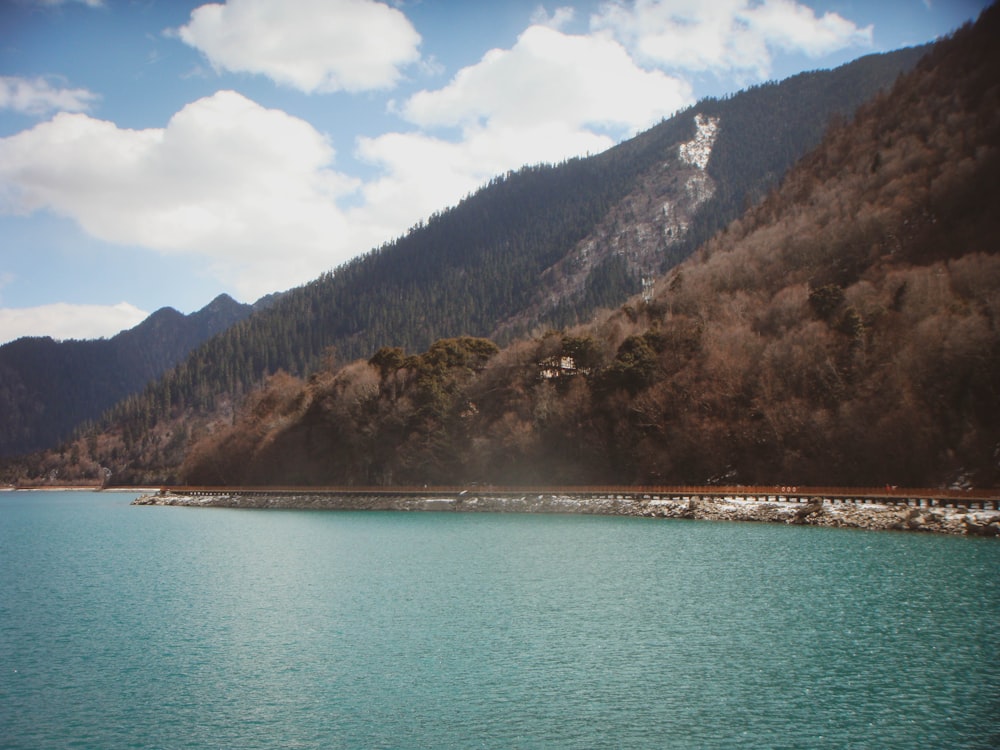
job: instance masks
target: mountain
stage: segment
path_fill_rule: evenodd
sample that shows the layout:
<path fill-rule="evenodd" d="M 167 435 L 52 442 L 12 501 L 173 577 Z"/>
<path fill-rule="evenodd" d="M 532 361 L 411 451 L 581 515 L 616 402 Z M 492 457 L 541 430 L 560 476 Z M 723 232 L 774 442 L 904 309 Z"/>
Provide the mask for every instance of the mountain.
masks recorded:
<path fill-rule="evenodd" d="M 515 334 L 528 332 L 542 323 L 562 327 L 588 320 L 598 307 L 615 307 L 649 281 L 688 257 L 697 247 L 769 192 L 797 159 L 817 144 L 830 123 L 848 118 L 860 104 L 888 86 L 905 70 L 909 70 L 930 47 L 926 46 L 862 58 L 832 71 L 803 73 L 783 81 L 761 85 L 722 100 L 708 99 L 668 122 L 680 120 L 688 127 L 680 136 L 655 128 L 618 148 L 643 152 L 648 163 L 625 197 L 612 206 L 580 241 L 543 273 L 528 305 L 488 334 L 503 341 Z"/>
<path fill-rule="evenodd" d="M 186 316 L 171 308 L 163 308 L 153 313 L 140 324 L 109 339 L 55 341 L 48 337 L 26 337 L 0 346 L 0 456 L 10 456 L 57 445 L 85 422 L 98 419 L 102 413 L 127 396 L 138 391 L 183 359 L 197 345 L 248 316 L 253 307 L 237 303 L 227 295 L 220 295 L 201 310 Z"/>
<path fill-rule="evenodd" d="M 81 455 L 78 472 L 112 466 L 118 482 L 159 482 L 175 473 L 189 440 L 232 420 L 239 404 L 258 389 L 264 378 L 281 371 L 300 376 L 371 354 L 384 345 L 419 352 L 443 336 L 490 336 L 504 343 L 538 328 L 565 327 L 587 319 L 599 308 L 619 305 L 651 279 L 683 260 L 703 241 L 767 193 L 794 161 L 817 143 L 830 120 L 849 118 L 858 105 L 912 67 L 927 49 L 917 48 L 863 58 L 835 70 L 805 73 L 780 83 L 769 83 L 720 100 L 706 100 L 605 153 L 556 165 L 535 165 L 499 176 L 455 207 L 422 221 L 404 236 L 280 296 L 272 305 L 206 342 L 143 391 L 116 404 Z M 12 472 L 46 473 L 52 457 L 23 464 Z"/>
<path fill-rule="evenodd" d="M 804 157 L 773 192 L 628 304 L 584 326 L 513 342 L 504 349 L 481 337 L 442 338 L 418 355 L 390 346 L 344 367 L 317 371 L 307 381 L 280 373 L 251 398 L 236 423 L 205 436 L 190 450 L 181 474 L 187 482 L 213 484 L 520 484 L 683 483 L 941 486 L 996 486 L 1000 479 L 1000 255 L 1000 77 L 1000 7 L 993 6 L 976 22 L 937 44 L 912 73 L 860 109 L 851 122 L 835 122 L 816 149 Z"/>

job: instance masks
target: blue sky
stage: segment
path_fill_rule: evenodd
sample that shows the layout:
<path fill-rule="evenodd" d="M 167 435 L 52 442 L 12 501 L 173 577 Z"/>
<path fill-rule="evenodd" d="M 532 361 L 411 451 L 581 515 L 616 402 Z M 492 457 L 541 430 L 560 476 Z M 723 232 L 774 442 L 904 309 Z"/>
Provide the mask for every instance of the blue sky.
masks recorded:
<path fill-rule="evenodd" d="M 806 70 L 836 66 L 859 56 L 930 41 L 974 18 L 987 3 L 976 0 L 799 1 L 791 0 L 623 0 L 575 2 L 432 0 L 232 0 L 211 4 L 182 0 L 0 0 L 0 344 L 26 334 L 82 339 L 112 335 L 166 305 L 191 313 L 223 291 L 244 302 L 299 285 L 397 236 L 429 214 L 452 205 L 497 174 L 528 163 L 551 162 L 603 150 L 705 96 L 720 95 Z"/>

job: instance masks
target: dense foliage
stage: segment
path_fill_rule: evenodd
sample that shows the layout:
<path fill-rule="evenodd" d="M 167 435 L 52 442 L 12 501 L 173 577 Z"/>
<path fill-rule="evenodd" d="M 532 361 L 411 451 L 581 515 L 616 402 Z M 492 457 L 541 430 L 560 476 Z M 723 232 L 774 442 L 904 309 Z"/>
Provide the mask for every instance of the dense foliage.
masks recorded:
<path fill-rule="evenodd" d="M 230 428 L 217 430 L 190 451 L 183 476 L 194 483 L 656 483 L 709 482 L 930 485 L 969 482 L 988 487 L 1000 479 L 1000 256 L 996 249 L 1000 230 L 1000 66 L 1000 11 L 993 8 L 979 22 L 939 44 L 917 70 L 863 108 L 852 123 L 838 123 L 775 191 L 658 283 L 651 301 L 629 305 L 589 326 L 515 342 L 501 350 L 479 338 L 444 339 L 417 356 L 389 347 L 345 367 L 320 370 L 304 381 L 287 374 L 275 375 Z"/>

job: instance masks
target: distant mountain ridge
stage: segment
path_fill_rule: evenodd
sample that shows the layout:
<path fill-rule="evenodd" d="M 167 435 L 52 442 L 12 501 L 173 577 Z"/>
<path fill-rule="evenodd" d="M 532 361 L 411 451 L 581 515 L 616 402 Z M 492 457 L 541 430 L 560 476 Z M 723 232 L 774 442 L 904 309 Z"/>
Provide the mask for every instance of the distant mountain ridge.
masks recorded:
<path fill-rule="evenodd" d="M 0 456 L 10 456 L 50 447 L 65 439 L 81 424 L 99 418 L 104 411 L 130 394 L 134 393 L 178 363 L 197 345 L 248 316 L 255 306 L 239 303 L 223 293 L 199 311 L 185 315 L 170 307 L 157 310 L 136 326 L 107 339 L 56 341 L 49 337 L 25 337 L 0 346 Z"/>

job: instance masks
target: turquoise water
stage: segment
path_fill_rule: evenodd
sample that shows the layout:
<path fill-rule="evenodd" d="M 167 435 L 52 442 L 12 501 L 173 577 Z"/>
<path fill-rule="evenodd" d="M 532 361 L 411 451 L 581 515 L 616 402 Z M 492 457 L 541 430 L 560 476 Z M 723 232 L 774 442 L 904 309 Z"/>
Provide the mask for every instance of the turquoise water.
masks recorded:
<path fill-rule="evenodd" d="M 598 517 L 273 511 L 130 507 L 131 494 L 0 492 L 0 748 L 995 748 L 1000 746 L 1000 543 L 994 540 L 761 525 Z"/>

